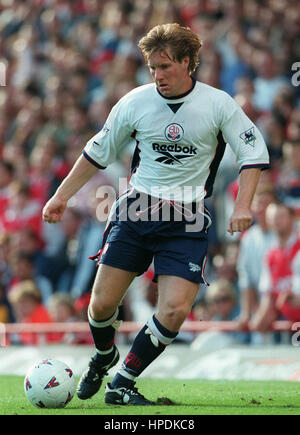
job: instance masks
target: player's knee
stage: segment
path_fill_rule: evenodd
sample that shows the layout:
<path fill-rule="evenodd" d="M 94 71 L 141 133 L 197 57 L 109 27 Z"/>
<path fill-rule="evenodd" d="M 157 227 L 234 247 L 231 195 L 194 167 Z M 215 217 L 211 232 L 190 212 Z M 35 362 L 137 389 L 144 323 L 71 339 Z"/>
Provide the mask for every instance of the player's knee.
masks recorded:
<path fill-rule="evenodd" d="M 91 314 L 94 319 L 99 320 L 106 319 L 113 315 L 116 311 L 117 307 L 109 301 L 100 299 L 101 298 L 92 297 L 90 302 L 89 309 Z"/>
<path fill-rule="evenodd" d="M 171 304 L 164 308 L 163 313 L 162 313 L 165 320 L 166 327 L 170 329 L 171 330 L 178 330 L 182 324 L 184 322 L 190 311 L 190 306 L 184 303 L 179 303 L 181 304 Z"/>

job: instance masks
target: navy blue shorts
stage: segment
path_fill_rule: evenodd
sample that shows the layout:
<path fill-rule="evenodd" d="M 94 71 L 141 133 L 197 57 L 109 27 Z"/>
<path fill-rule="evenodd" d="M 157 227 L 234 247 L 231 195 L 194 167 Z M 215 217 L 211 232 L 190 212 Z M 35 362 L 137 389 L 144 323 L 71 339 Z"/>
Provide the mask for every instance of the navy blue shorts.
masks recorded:
<path fill-rule="evenodd" d="M 157 281 L 157 276 L 162 274 L 169 275 L 178 276 L 196 283 L 206 283 L 204 275 L 208 243 L 207 238 L 207 230 L 211 222 L 209 215 L 204 219 L 204 226 L 202 230 L 195 233 L 186 232 L 186 221 L 177 222 L 171 221 L 163 222 L 159 220 L 155 221 L 148 221 L 138 220 L 134 222 L 131 220 L 119 220 L 120 215 L 117 211 L 113 220 L 109 222 L 103 237 L 102 249 L 91 259 L 97 259 L 99 263 L 136 273 L 139 275 L 143 274 L 153 262 L 154 272 L 155 273 L 154 280 Z"/>

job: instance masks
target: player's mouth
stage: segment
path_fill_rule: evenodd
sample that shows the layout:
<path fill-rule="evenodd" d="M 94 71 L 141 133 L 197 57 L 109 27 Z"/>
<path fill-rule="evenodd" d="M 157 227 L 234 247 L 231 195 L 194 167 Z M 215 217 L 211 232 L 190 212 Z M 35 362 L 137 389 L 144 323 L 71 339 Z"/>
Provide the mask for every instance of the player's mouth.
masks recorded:
<path fill-rule="evenodd" d="M 161 92 L 165 92 L 169 91 L 169 86 L 166 84 L 158 84 L 158 87 Z"/>

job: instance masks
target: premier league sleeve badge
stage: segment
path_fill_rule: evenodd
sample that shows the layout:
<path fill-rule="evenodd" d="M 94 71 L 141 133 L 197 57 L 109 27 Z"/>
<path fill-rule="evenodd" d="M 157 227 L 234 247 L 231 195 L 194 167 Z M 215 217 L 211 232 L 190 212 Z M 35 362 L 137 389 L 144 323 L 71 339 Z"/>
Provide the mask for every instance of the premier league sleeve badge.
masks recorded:
<path fill-rule="evenodd" d="M 251 128 L 247 130 L 240 134 L 240 136 L 239 136 L 243 141 L 246 145 L 251 145 L 253 148 L 255 145 L 255 143 L 256 137 L 254 133 L 254 127 L 251 127 Z"/>

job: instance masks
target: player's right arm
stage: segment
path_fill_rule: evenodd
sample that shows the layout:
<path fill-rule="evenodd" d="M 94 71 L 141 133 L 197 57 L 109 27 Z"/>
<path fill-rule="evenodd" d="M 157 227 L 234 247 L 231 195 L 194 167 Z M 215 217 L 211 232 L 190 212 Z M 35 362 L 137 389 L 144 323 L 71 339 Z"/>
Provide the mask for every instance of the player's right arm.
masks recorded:
<path fill-rule="evenodd" d="M 69 199 L 88 181 L 89 181 L 98 170 L 99 169 L 92 164 L 82 155 L 78 159 L 70 172 L 58 188 L 54 195 L 46 204 L 42 213 L 44 222 L 55 223 L 61 221 Z"/>
<path fill-rule="evenodd" d="M 130 140 L 133 129 L 128 121 L 128 114 L 131 106 L 127 104 L 126 97 L 123 97 L 112 109 L 103 128 L 88 141 L 83 151 L 83 154 L 79 157 L 74 166 L 57 190 L 54 196 L 48 201 L 43 210 L 43 220 L 50 223 L 60 222 L 67 205 L 68 200 L 100 169 L 104 169 L 115 160 L 119 149 Z"/>

